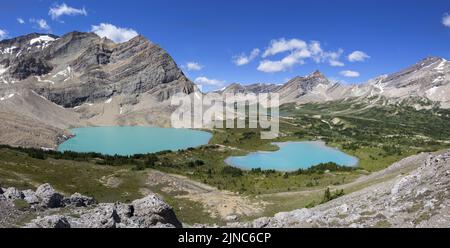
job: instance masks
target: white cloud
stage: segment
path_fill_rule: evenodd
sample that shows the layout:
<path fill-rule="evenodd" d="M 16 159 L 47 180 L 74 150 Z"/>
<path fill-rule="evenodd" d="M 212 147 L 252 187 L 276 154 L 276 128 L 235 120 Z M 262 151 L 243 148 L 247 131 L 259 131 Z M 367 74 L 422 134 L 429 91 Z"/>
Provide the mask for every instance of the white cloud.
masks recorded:
<path fill-rule="evenodd" d="M 311 43 L 310 41 L 309 48 L 312 53 L 312 54 L 317 55 L 323 53 L 323 50 L 322 50 L 320 42 L 316 41 L 312 41 Z"/>
<path fill-rule="evenodd" d="M 360 75 L 360 73 L 355 71 L 347 70 L 343 71 L 341 71 L 340 74 L 345 77 L 352 77 L 350 78 L 359 77 Z"/>
<path fill-rule="evenodd" d="M 51 29 L 51 27 L 47 24 L 46 20 L 42 19 L 30 19 L 30 22 L 33 23 L 37 24 L 37 25 L 36 29 L 37 28 L 41 30 L 50 31 Z"/>
<path fill-rule="evenodd" d="M 445 13 L 442 19 L 442 24 L 447 27 L 450 27 L 450 16 L 447 12 L 446 15 Z"/>
<path fill-rule="evenodd" d="M 254 60 L 260 53 L 260 49 L 256 48 L 251 51 L 250 55 L 243 54 L 236 56 L 234 56 L 233 63 L 237 65 L 238 66 L 246 65 L 247 64 Z"/>
<path fill-rule="evenodd" d="M 331 66 L 336 67 L 340 67 L 345 66 L 345 64 L 339 60 L 343 53 L 343 49 L 340 49 L 336 51 L 324 51 L 321 46 L 321 43 L 317 41 L 311 41 L 308 47 L 312 55 L 312 59 L 317 63 L 323 63 L 327 62 Z"/>
<path fill-rule="evenodd" d="M 135 30 L 126 28 L 117 27 L 111 24 L 107 23 L 102 23 L 98 25 L 92 25 L 91 32 L 95 33 L 101 37 L 106 37 L 118 43 L 126 42 L 135 37 L 139 35 L 138 34 Z"/>
<path fill-rule="evenodd" d="M 282 38 L 277 40 L 272 40 L 269 47 L 265 50 L 262 56 L 264 58 L 268 57 L 269 56 L 278 54 L 283 52 L 302 49 L 306 49 L 307 45 L 303 40 L 295 39 L 287 40 L 284 38 Z"/>
<path fill-rule="evenodd" d="M 51 7 L 48 14 L 50 15 L 53 20 L 55 20 L 64 15 L 72 16 L 81 15 L 87 16 L 87 12 L 84 7 L 80 9 L 74 8 L 69 6 L 64 3 L 61 5 L 55 5 L 55 7 Z"/>
<path fill-rule="evenodd" d="M 330 60 L 332 61 L 329 62 L 331 66 L 336 67 L 341 67 L 345 66 L 345 64 L 339 61 Z"/>
<path fill-rule="evenodd" d="M 0 40 L 2 40 L 6 38 L 7 36 L 7 31 L 5 30 L 0 29 Z"/>
<path fill-rule="evenodd" d="M 293 52 L 287 56 L 282 59 L 278 61 L 265 60 L 261 61 L 257 69 L 257 70 L 268 73 L 272 73 L 276 72 L 285 71 L 295 65 L 300 64 L 304 64 L 304 59 L 309 57 L 312 55 L 306 50 L 298 50 L 300 51 Z"/>
<path fill-rule="evenodd" d="M 185 67 L 186 67 L 188 71 L 199 71 L 203 69 L 204 67 L 204 66 L 196 62 L 188 62 Z"/>
<path fill-rule="evenodd" d="M 337 51 L 325 51 L 321 48 L 321 44 L 317 41 L 313 41 L 308 44 L 302 40 L 296 39 L 286 40 L 282 38 L 280 39 L 271 41 L 271 45 L 266 50 L 262 56 L 265 57 L 288 51 L 290 52 L 289 54 L 280 60 L 272 61 L 274 60 L 265 60 L 261 61 L 258 70 L 264 72 L 272 73 L 276 72 L 285 71 L 298 64 L 304 64 L 306 59 L 311 59 L 317 63 L 328 63 L 332 66 L 344 66 L 344 64 L 339 60 L 343 52 L 342 48 Z"/>
<path fill-rule="evenodd" d="M 215 79 L 210 79 L 206 77 L 202 76 L 203 77 L 198 77 L 193 81 L 197 84 L 204 86 L 220 86 L 224 84 L 226 82 L 221 80 Z"/>
<path fill-rule="evenodd" d="M 365 61 L 365 60 L 370 58 L 371 57 L 364 52 L 360 51 L 355 51 L 348 55 L 348 61 L 353 62 L 361 62 Z"/>
<path fill-rule="evenodd" d="M 26 22 L 21 18 L 17 18 L 17 22 L 21 24 L 24 24 Z"/>

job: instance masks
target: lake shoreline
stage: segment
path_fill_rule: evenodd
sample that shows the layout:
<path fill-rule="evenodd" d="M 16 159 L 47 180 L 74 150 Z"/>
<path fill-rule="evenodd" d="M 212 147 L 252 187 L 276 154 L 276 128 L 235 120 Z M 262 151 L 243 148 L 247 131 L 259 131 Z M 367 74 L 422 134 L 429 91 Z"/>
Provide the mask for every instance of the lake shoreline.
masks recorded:
<path fill-rule="evenodd" d="M 356 157 L 346 153 L 338 148 L 337 147 L 329 146 L 324 141 L 320 140 L 316 140 L 314 141 L 295 141 L 277 142 L 273 142 L 270 144 L 277 146 L 279 149 L 275 151 L 261 151 L 251 152 L 245 155 L 241 156 L 231 156 L 225 159 L 224 161 L 227 165 L 238 168 L 243 170 L 250 171 L 253 169 L 272 170 L 283 172 L 291 172 L 295 171 L 299 169 L 306 169 L 321 163 L 325 163 L 327 162 L 322 162 L 315 164 L 308 165 L 306 168 L 301 168 L 301 166 L 297 169 L 287 169 L 289 170 L 266 168 L 261 168 L 264 166 L 248 168 L 251 166 L 243 166 L 231 160 L 236 159 L 244 159 L 248 157 L 256 156 L 261 155 L 267 155 L 274 154 L 281 151 L 285 147 L 291 145 L 305 144 L 317 146 L 321 148 L 325 148 L 339 153 L 344 154 L 350 158 L 355 160 L 354 165 L 343 165 L 339 164 L 340 166 L 351 167 L 357 168 L 359 165 L 360 159 Z M 333 162 L 332 160 L 328 162 Z"/>
<path fill-rule="evenodd" d="M 210 132 L 196 129 L 183 129 L 169 128 L 150 126 L 93 126 L 89 127 L 78 127 L 69 130 L 72 136 L 56 147 L 58 152 L 71 151 L 81 153 L 85 153 L 94 152 L 112 156 L 116 155 L 129 156 L 136 154 L 145 154 L 154 153 L 167 150 L 176 151 L 182 149 L 193 148 L 208 144 L 214 135 Z M 91 139 L 88 143 L 85 139 Z"/>

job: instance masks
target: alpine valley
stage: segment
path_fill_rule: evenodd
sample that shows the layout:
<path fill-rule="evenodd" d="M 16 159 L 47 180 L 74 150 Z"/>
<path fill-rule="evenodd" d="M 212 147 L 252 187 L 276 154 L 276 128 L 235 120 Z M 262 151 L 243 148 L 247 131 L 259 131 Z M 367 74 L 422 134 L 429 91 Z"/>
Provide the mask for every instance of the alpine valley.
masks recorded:
<path fill-rule="evenodd" d="M 213 136 L 207 145 L 183 150 L 121 156 L 111 156 L 95 153 L 57 152 L 57 147 L 72 136 L 70 129 L 83 127 L 140 126 L 170 127 L 170 117 L 175 108 L 169 103 L 175 93 L 204 94 L 183 72 L 165 50 L 140 35 L 126 42 L 117 43 L 92 33 L 72 32 L 61 36 L 34 33 L 0 41 L 0 187 L 0 227 L 179 227 L 183 226 L 284 227 L 450 227 L 450 179 L 450 62 L 440 57 L 428 57 L 394 74 L 380 76 L 361 84 L 346 84 L 330 80 L 318 70 L 306 76 L 298 76 L 283 84 L 233 84 L 215 93 L 278 93 L 280 97 L 280 137 L 274 140 L 259 140 L 261 129 L 208 129 Z M 274 151 L 279 148 L 271 142 L 319 140 L 359 159 L 358 167 L 343 167 L 330 162 L 291 172 L 258 169 L 244 170 L 228 165 L 225 160 L 232 156 L 242 156 L 259 151 Z"/>

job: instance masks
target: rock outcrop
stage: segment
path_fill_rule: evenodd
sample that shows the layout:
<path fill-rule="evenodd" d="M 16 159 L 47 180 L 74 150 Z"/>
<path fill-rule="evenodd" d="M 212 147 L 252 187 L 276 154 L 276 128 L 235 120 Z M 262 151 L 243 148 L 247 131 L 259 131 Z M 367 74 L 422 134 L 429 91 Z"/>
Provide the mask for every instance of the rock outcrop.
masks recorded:
<path fill-rule="evenodd" d="M 148 195 L 147 197 L 134 201 L 130 204 L 116 203 L 109 203 L 101 204 L 91 210 L 86 211 L 82 210 L 78 210 L 77 213 L 81 216 L 78 218 L 74 218 L 70 217 L 70 222 L 73 227 L 102 228 L 140 228 L 163 227 L 181 227 L 182 225 L 177 219 L 172 208 L 155 195 Z"/>
<path fill-rule="evenodd" d="M 55 190 L 50 184 L 44 184 L 38 187 L 36 191 L 30 190 L 20 190 L 16 188 L 12 187 L 0 190 L 0 194 L 2 198 L 6 201 L 13 202 L 17 200 L 24 200 L 33 209 L 53 209 L 67 207 L 71 206 L 76 207 L 85 207 L 93 205 L 97 203 L 95 199 L 91 197 L 84 196 L 78 193 L 76 193 L 69 197 L 65 197 L 60 193 Z"/>
<path fill-rule="evenodd" d="M 59 215 L 50 215 L 52 216 L 39 217 L 31 222 L 31 223 L 26 226 L 29 228 L 70 228 L 71 226 L 69 222 L 65 216 Z"/>
<path fill-rule="evenodd" d="M 25 190 L 23 191 L 22 192 L 24 197 L 23 200 L 25 200 L 28 204 L 32 205 L 36 205 L 40 203 L 41 200 L 40 199 L 36 194 L 37 193 L 31 190 Z"/>
<path fill-rule="evenodd" d="M 94 198 L 85 196 L 77 193 L 65 198 L 61 193 L 54 190 L 52 186 L 47 183 L 38 187 L 36 191 L 28 190 L 21 191 L 15 188 L 10 188 L 0 191 L 0 227 L 4 227 L 11 226 L 14 221 L 21 218 L 22 214 L 31 213 L 35 214 L 39 216 L 26 225 L 26 227 L 37 228 L 152 228 L 156 227 L 163 228 L 180 228 L 182 225 L 176 216 L 172 208 L 153 193 L 141 199 L 136 200 L 129 204 L 121 203 L 104 203 L 98 204 Z M 29 204 L 28 208 L 21 206 L 20 212 L 15 205 L 17 200 L 22 200 Z"/>
<path fill-rule="evenodd" d="M 55 191 L 52 186 L 48 184 L 45 184 L 38 187 L 35 193 L 36 197 L 40 198 L 40 203 L 43 207 L 50 208 L 58 208 L 63 206 L 63 195 Z"/>
<path fill-rule="evenodd" d="M 97 204 L 97 202 L 94 198 L 90 197 L 84 196 L 78 193 L 75 193 L 69 197 L 64 198 L 62 202 L 65 206 L 84 207 L 88 207 L 86 206 Z"/>
<path fill-rule="evenodd" d="M 3 194 L 3 196 L 7 199 L 11 201 L 23 199 L 24 198 L 24 194 L 19 190 L 15 188 L 9 187 L 11 188 L 7 188 Z"/>

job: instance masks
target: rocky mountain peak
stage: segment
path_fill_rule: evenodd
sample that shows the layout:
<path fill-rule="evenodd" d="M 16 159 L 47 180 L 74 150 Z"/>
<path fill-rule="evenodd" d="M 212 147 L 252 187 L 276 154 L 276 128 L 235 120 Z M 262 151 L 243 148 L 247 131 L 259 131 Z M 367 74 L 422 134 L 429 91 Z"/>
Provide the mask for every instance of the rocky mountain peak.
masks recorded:
<path fill-rule="evenodd" d="M 444 58 L 435 56 L 429 56 L 425 58 L 418 63 L 425 62 L 433 62 L 445 60 Z"/>
<path fill-rule="evenodd" d="M 430 56 L 423 59 L 415 64 L 400 71 L 392 74 L 387 77 L 384 81 L 385 82 L 392 87 L 398 88 L 402 88 L 416 86 L 427 87 L 437 82 L 441 82 L 445 81 L 444 75 L 450 72 L 449 64 L 447 60 L 443 58 Z"/>
<path fill-rule="evenodd" d="M 128 41 L 130 43 L 141 43 L 154 44 L 151 41 L 144 36 L 140 34 L 136 36 Z"/>
<path fill-rule="evenodd" d="M 98 35 L 92 32 L 87 32 L 74 31 L 67 33 L 60 38 L 67 39 L 82 39 L 88 37 L 97 38 L 101 38 Z"/>
<path fill-rule="evenodd" d="M 308 76 L 308 78 L 313 78 L 322 79 L 326 79 L 325 75 L 321 72 L 318 70 L 315 71 Z"/>
<path fill-rule="evenodd" d="M 85 102 L 105 101 L 115 95 L 129 95 L 149 93 L 160 101 L 166 100 L 172 95 L 178 92 L 192 93 L 195 85 L 187 79 L 170 55 L 166 51 L 140 34 L 127 42 L 116 43 L 106 38 L 102 38 L 94 33 L 73 31 L 60 37 L 49 34 L 31 34 L 0 42 L 0 69 L 2 74 L 0 80 L 7 84 L 27 80 L 30 84 L 31 89 L 55 103 L 67 107 L 74 107 Z"/>
<path fill-rule="evenodd" d="M 328 84 L 330 83 L 328 79 L 326 78 L 324 74 L 323 74 L 318 70 L 316 70 L 316 71 L 312 73 L 305 77 L 299 76 L 295 77 L 286 83 L 287 84 L 296 84 L 301 86 L 302 85 L 306 87 L 312 86 L 313 87 L 317 85 L 318 84 Z"/>

